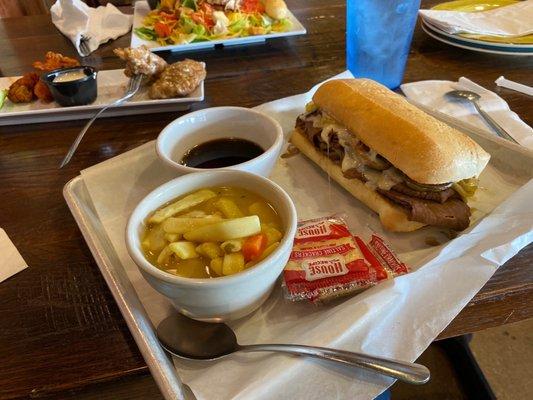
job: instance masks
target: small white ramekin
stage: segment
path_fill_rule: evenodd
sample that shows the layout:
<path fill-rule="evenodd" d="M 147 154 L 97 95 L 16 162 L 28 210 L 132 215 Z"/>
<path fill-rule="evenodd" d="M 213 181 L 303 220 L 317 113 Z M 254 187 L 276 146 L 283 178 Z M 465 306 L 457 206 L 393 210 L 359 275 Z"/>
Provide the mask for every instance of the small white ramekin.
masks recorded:
<path fill-rule="evenodd" d="M 208 171 L 214 171 L 219 169 L 205 169 L 188 167 L 180 163 L 187 151 L 193 147 L 211 140 L 231 137 L 233 138 L 246 139 L 256 143 L 265 150 L 262 154 L 246 162 L 227 167 L 229 169 L 246 171 L 263 176 L 269 176 L 281 152 L 284 141 L 283 132 L 279 123 L 269 116 L 249 108 L 237 107 L 214 107 L 193 112 L 176 119 L 164 128 L 158 137 L 156 145 L 157 154 L 162 161 L 176 170 L 179 175 L 195 172 Z"/>

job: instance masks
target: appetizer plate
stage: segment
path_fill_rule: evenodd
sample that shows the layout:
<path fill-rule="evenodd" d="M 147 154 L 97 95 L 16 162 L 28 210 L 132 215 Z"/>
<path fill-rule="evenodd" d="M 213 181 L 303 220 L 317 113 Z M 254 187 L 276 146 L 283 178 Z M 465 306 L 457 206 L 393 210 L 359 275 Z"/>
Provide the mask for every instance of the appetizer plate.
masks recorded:
<path fill-rule="evenodd" d="M 499 43 L 463 37 L 463 36 L 449 34 L 430 24 L 423 19 L 421 23 L 422 30 L 434 39 L 452 46 L 475 51 L 494 54 L 520 56 L 533 56 L 533 44 L 519 44 Z"/>
<path fill-rule="evenodd" d="M 55 102 L 44 103 L 39 100 L 28 103 L 13 104 L 7 98 L 0 112 L 0 126 L 28 123 L 35 123 L 90 118 L 97 111 L 105 105 L 122 97 L 126 90 L 128 79 L 124 74 L 123 69 L 109 70 L 99 71 L 97 79 L 98 89 L 98 96 L 94 103 L 82 106 L 62 107 Z M 140 91 L 129 101 L 117 107 L 111 108 L 104 112 L 102 117 L 106 117 L 176 111 L 180 111 L 188 109 L 191 103 L 203 101 L 204 97 L 203 81 L 196 90 L 186 97 L 169 99 L 149 99 L 147 87 L 141 87 Z M 18 77 L 2 77 L 0 81 L 0 90 L 8 88 Z"/>
<path fill-rule="evenodd" d="M 186 51 L 198 49 L 212 48 L 216 45 L 222 45 L 226 46 L 246 44 L 259 42 L 263 42 L 267 39 L 300 35 L 306 34 L 306 29 L 289 10 L 287 17 L 292 22 L 292 28 L 285 32 L 279 32 L 263 35 L 258 35 L 228 39 L 180 44 L 161 46 L 156 41 L 147 41 L 140 38 L 134 33 L 134 29 L 143 27 L 143 21 L 146 15 L 151 11 L 147 1 L 136 1 L 134 11 L 133 27 L 130 46 L 137 47 L 144 45 L 154 51 L 158 51 L 169 50 L 175 52 Z"/>

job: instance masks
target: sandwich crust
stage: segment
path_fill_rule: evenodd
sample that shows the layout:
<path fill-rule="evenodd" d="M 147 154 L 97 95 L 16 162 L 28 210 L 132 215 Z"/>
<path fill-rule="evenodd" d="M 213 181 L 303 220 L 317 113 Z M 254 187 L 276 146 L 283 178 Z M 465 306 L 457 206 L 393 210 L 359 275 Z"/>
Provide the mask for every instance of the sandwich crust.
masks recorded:
<path fill-rule="evenodd" d="M 404 98 L 376 82 L 366 79 L 330 80 L 321 85 L 313 97 L 314 103 L 354 134 L 364 143 L 383 157 L 414 181 L 424 184 L 441 184 L 479 176 L 491 157 L 475 142 L 466 135 L 431 116 L 411 104 Z"/>
<path fill-rule="evenodd" d="M 426 225 L 419 222 L 408 220 L 407 211 L 401 207 L 391 202 L 371 188 L 368 188 L 363 182 L 358 179 L 348 179 L 344 177 L 340 167 L 323 154 L 318 151 L 299 129 L 295 129 L 292 134 L 290 140 L 301 152 L 315 163 L 329 175 L 334 180 L 352 195 L 378 214 L 382 224 L 387 230 L 397 232 L 411 232 Z"/>

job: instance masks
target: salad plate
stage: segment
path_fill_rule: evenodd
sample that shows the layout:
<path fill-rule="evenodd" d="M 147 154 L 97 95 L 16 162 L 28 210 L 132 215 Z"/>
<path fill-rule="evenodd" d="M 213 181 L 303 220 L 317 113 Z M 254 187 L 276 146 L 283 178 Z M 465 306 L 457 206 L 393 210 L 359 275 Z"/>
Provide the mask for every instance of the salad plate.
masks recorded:
<path fill-rule="evenodd" d="M 227 38 L 217 38 L 217 36 L 206 34 L 202 26 L 193 22 L 190 23 L 190 29 L 197 32 L 183 36 L 189 36 L 183 39 L 185 42 L 177 44 L 168 44 L 162 43 L 145 28 L 144 21 L 151 10 L 147 1 L 138 1 L 135 3 L 132 36 L 130 46 L 137 47 L 144 45 L 154 51 L 158 51 L 169 50 L 175 52 L 186 51 L 200 49 L 211 48 L 217 45 L 231 46 L 251 43 L 262 42 L 268 39 L 301 35 L 306 34 L 306 29 L 288 9 L 285 20 L 288 24 L 286 29 L 280 30 L 270 30 L 270 33 L 245 36 L 238 36 L 238 32 L 228 32 L 233 33 L 233 37 Z M 236 21 L 237 25 L 241 21 Z"/>
<path fill-rule="evenodd" d="M 105 70 L 98 72 L 97 85 L 98 94 L 96 100 L 91 104 L 79 106 L 63 107 L 55 102 L 44 103 L 38 100 L 30 103 L 16 104 L 6 100 L 0 111 L 0 126 L 12 125 L 24 123 L 34 123 L 71 120 L 89 118 L 102 107 L 120 98 L 124 95 L 128 82 L 123 69 Z M 148 95 L 148 87 L 142 87 L 136 95 L 129 101 L 119 106 L 110 108 L 103 113 L 103 117 L 154 113 L 161 112 L 180 111 L 188 109 L 191 103 L 203 101 L 204 97 L 203 81 L 191 94 L 185 97 L 166 99 L 150 99 Z M 6 89 L 16 80 L 21 77 L 0 77 L 0 90 Z"/>

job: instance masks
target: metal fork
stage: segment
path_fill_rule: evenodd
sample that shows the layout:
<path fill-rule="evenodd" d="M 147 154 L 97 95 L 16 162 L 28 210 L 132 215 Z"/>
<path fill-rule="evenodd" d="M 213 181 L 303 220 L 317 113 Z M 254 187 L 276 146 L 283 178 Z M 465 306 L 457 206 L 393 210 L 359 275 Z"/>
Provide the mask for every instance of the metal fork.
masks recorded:
<path fill-rule="evenodd" d="M 84 57 L 88 56 L 91 52 L 88 44 L 91 38 L 87 36 L 83 35 L 81 35 L 79 48 L 80 47 L 81 56 Z"/>
<path fill-rule="evenodd" d="M 59 168 L 64 167 L 71 159 L 73 155 L 84 136 L 87 131 L 94 121 L 108 108 L 117 106 L 128 100 L 136 94 L 140 87 L 143 75 L 137 75 L 129 79 L 128 85 L 126 93 L 123 97 L 107 105 L 102 108 L 91 118 L 78 135 L 68 151 Z"/>

